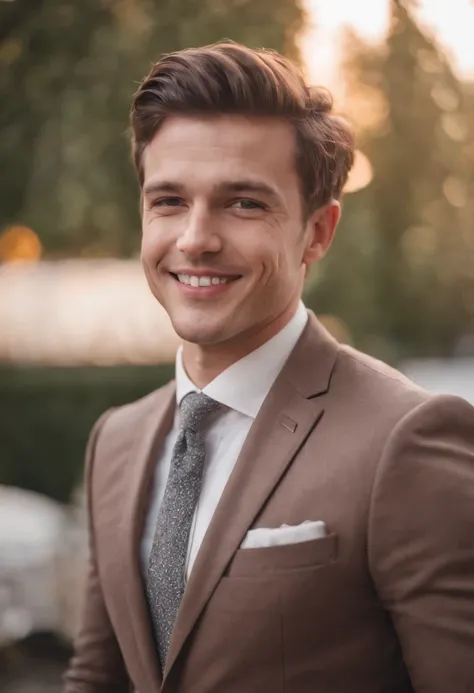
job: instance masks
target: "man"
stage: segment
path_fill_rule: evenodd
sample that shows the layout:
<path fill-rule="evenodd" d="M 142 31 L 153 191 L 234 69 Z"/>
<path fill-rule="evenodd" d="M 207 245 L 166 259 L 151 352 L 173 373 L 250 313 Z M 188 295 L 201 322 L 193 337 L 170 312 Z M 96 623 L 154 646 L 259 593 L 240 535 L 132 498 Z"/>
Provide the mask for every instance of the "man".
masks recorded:
<path fill-rule="evenodd" d="M 474 410 L 460 398 L 429 395 L 389 367 L 335 341 L 300 303 L 305 275 L 327 253 L 339 218 L 341 193 L 353 160 L 353 141 L 347 126 L 333 114 L 329 96 L 308 86 L 292 65 L 276 53 L 223 44 L 164 56 L 140 86 L 132 108 L 133 150 L 142 192 L 143 265 L 151 291 L 168 313 L 183 345 L 177 356 L 176 381 L 132 404 L 108 412 L 96 423 L 87 452 L 87 482 L 91 529 L 91 558 L 82 626 L 66 681 L 66 693 L 138 692 L 143 693 L 357 693 L 466 693 L 474 690 Z"/>

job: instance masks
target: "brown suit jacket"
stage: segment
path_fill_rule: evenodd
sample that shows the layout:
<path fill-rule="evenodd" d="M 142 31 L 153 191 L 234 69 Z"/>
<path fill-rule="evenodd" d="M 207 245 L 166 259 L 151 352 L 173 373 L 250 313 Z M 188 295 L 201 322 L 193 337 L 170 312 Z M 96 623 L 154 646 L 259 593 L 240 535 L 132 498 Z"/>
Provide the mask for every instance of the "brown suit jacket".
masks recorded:
<path fill-rule="evenodd" d="M 387 366 L 335 342 L 313 317 L 267 398 L 249 434 L 198 555 L 177 617 L 163 678 L 158 669 L 139 564 L 139 548 L 151 480 L 162 443 L 172 423 L 175 404 L 174 382 L 135 403 L 107 412 L 95 426 L 88 446 L 87 482 L 91 528 L 91 557 L 82 627 L 66 680 L 65 693 L 275 693 L 472 693 L 474 689 L 474 409 L 463 400 L 449 396 L 431 396 Z M 301 523 L 306 520 L 324 520 L 329 528 L 328 537 L 295 545 L 257 549 L 238 549 L 248 529 Z"/>

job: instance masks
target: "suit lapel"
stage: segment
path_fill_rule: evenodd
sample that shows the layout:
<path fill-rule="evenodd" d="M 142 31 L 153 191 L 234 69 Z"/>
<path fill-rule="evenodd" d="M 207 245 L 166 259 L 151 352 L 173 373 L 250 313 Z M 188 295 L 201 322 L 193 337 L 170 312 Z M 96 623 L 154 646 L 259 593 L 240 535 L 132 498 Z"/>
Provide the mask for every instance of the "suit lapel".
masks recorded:
<path fill-rule="evenodd" d="M 127 471 L 125 496 L 126 500 L 122 515 L 122 536 L 126 553 L 123 583 L 127 593 L 128 610 L 127 617 L 134 636 L 133 640 L 136 650 L 133 660 L 141 663 L 134 680 L 140 691 L 159 691 L 161 684 L 161 674 L 159 669 L 156 649 L 153 638 L 140 563 L 140 549 L 143 530 L 149 499 L 149 492 L 160 450 L 167 434 L 171 428 L 175 409 L 175 386 L 173 381 L 159 391 L 155 404 L 141 432 L 137 432 L 138 444 L 131 450 Z"/>
<path fill-rule="evenodd" d="M 268 498 L 286 470 L 323 414 L 323 399 L 317 396 L 327 391 L 337 352 L 337 344 L 311 315 L 308 325 L 264 403 L 249 433 L 235 467 L 218 505 L 197 557 L 179 610 L 172 637 L 164 674 L 165 681 L 186 640 L 223 574 L 227 565 Z"/>

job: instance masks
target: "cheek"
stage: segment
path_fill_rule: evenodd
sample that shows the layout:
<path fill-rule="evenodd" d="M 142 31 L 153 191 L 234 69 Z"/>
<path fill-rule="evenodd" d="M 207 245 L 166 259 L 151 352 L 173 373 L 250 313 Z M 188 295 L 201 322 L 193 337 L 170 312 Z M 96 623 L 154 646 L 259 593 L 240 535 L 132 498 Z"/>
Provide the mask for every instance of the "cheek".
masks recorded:
<path fill-rule="evenodd" d="M 271 260 L 268 267 L 268 271 L 270 275 L 270 279 L 277 282 L 282 287 L 292 287 L 301 280 L 301 275 L 303 264 L 303 249 L 300 242 L 293 236 L 293 241 L 288 242 L 287 238 L 283 239 Z"/>
<path fill-rule="evenodd" d="M 281 264 L 282 245 L 280 229 L 264 224 L 257 228 L 252 229 L 251 233 L 246 234 L 245 241 L 242 245 L 243 254 L 249 263 L 253 264 L 255 268 L 259 267 L 261 271 L 266 278 L 270 278 L 278 271 Z"/>
<path fill-rule="evenodd" d="M 170 244 L 169 240 L 159 227 L 157 223 L 143 223 L 142 227 L 141 254 L 142 262 L 147 265 L 156 265 L 163 257 L 165 255 Z"/>
<path fill-rule="evenodd" d="M 290 274 L 293 274 L 295 266 L 295 258 L 300 251 L 296 246 L 295 240 L 290 236 L 289 229 L 277 228 L 279 229 L 272 229 L 267 235 L 267 241 L 262 253 L 264 270 L 267 280 L 272 281 L 277 280 L 280 282 L 288 278 Z"/>

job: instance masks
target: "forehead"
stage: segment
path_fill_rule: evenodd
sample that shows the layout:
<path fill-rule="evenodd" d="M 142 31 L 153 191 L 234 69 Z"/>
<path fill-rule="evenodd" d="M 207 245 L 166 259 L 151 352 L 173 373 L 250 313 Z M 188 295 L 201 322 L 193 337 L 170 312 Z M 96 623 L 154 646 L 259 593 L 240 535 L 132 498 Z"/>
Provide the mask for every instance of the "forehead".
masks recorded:
<path fill-rule="evenodd" d="M 145 184 L 155 178 L 177 179 L 184 184 L 218 184 L 220 178 L 245 178 L 250 175 L 265 180 L 283 190 L 289 187 L 298 187 L 296 168 L 296 138 L 291 124 L 274 118 L 259 117 L 251 118 L 235 115 L 208 117 L 173 116 L 166 119 L 145 151 L 143 161 Z"/>

